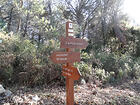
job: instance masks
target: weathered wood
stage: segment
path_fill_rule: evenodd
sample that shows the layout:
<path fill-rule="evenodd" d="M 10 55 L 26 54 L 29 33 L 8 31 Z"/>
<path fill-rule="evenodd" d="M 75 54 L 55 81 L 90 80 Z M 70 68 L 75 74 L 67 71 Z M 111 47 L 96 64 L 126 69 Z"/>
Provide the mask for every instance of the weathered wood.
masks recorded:
<path fill-rule="evenodd" d="M 51 54 L 51 58 L 54 63 L 61 63 L 59 64 L 63 63 L 67 63 L 80 62 L 80 52 L 54 52 Z"/>
<path fill-rule="evenodd" d="M 60 47 L 63 48 L 76 48 L 83 49 L 87 47 L 88 46 L 88 42 L 83 39 L 78 38 L 74 38 L 71 36 L 67 36 L 69 37 L 61 37 L 60 41 L 61 41 Z"/>

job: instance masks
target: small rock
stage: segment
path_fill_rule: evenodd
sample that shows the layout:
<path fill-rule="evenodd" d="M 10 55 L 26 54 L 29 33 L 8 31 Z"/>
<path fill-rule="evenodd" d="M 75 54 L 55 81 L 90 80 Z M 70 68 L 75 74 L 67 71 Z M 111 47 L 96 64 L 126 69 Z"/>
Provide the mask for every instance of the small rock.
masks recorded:
<path fill-rule="evenodd" d="M 84 85 L 86 84 L 86 81 L 83 79 L 81 79 L 81 84 Z"/>
<path fill-rule="evenodd" d="M 14 96 L 13 99 L 14 103 L 17 103 L 15 104 L 19 103 L 23 103 L 23 99 L 22 98 L 18 96 Z"/>
<path fill-rule="evenodd" d="M 97 80 L 95 80 L 95 83 L 97 87 L 101 87 L 102 85 L 101 81 Z"/>
<path fill-rule="evenodd" d="M 36 95 L 34 96 L 32 96 L 32 100 L 35 102 L 37 102 L 41 99 Z"/>
<path fill-rule="evenodd" d="M 5 94 L 5 97 L 9 97 L 13 94 L 12 93 L 10 90 L 6 90 L 4 94 Z"/>
<path fill-rule="evenodd" d="M 1 84 L 0 85 L 0 94 L 4 93 L 5 91 L 5 90 Z"/>
<path fill-rule="evenodd" d="M 2 105 L 10 105 L 10 103 L 5 103 Z"/>

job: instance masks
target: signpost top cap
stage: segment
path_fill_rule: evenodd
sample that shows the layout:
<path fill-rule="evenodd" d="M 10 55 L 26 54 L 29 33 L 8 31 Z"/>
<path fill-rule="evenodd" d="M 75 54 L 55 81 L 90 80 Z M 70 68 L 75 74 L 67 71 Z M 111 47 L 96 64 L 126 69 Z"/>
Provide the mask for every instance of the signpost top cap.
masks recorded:
<path fill-rule="evenodd" d="M 72 23 L 72 22 L 69 18 L 66 22 Z"/>

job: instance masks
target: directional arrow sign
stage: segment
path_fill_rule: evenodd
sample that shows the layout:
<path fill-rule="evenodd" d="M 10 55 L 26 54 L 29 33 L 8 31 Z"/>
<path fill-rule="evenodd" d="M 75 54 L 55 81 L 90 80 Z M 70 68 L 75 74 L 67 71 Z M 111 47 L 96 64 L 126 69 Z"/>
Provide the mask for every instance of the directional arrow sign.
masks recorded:
<path fill-rule="evenodd" d="M 61 37 L 60 42 L 61 40 L 61 44 L 60 47 L 63 48 L 77 48 L 82 49 L 87 47 L 88 43 L 88 42 L 83 39 L 78 38 L 74 38 L 71 36 L 67 36 L 69 37 Z"/>
<path fill-rule="evenodd" d="M 54 52 L 50 55 L 52 56 L 50 57 L 54 63 L 67 63 L 80 62 L 80 52 Z"/>
<path fill-rule="evenodd" d="M 74 80 L 78 80 L 79 79 L 81 74 L 80 73 L 77 68 L 73 67 L 74 66 L 69 66 L 63 65 L 62 68 L 62 75 L 73 79 Z"/>

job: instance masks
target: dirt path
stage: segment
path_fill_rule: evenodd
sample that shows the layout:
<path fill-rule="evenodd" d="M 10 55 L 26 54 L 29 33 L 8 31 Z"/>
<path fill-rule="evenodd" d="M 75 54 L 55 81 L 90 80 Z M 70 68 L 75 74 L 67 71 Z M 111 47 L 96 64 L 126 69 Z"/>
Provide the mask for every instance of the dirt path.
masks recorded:
<path fill-rule="evenodd" d="M 84 85 L 76 85 L 75 88 L 75 105 L 140 105 L 140 81 L 128 81 L 124 83 L 117 86 L 110 86 L 108 85 L 103 88 L 99 87 L 98 87 L 94 84 L 90 84 L 88 83 Z M 18 88 L 16 87 L 12 88 L 11 90 L 14 94 L 10 97 L 12 98 L 7 99 L 3 105 L 65 105 L 65 87 L 54 85 L 56 86 L 48 87 L 50 86 L 39 88 L 32 88 L 34 89 L 23 87 Z M 33 102 L 33 97 L 35 101 L 36 97 L 38 100 Z"/>

